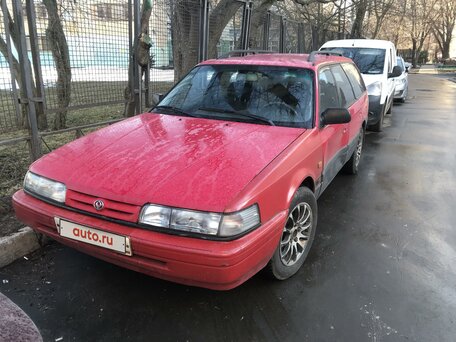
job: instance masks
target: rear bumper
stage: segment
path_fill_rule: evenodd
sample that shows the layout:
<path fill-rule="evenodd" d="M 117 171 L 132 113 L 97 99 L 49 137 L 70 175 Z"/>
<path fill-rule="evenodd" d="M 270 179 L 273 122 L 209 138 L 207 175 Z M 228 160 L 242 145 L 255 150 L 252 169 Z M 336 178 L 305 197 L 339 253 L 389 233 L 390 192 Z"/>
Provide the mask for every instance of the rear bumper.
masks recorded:
<path fill-rule="evenodd" d="M 227 290 L 240 285 L 264 267 L 270 259 L 278 244 L 286 218 L 286 211 L 281 212 L 252 232 L 238 239 L 231 241 L 213 241 L 165 234 L 138 228 L 130 227 L 81 214 L 51 205 L 24 193 L 21 189 L 13 195 L 13 204 L 17 217 L 32 228 L 66 245 L 106 261 L 155 277 L 183 284 L 219 290 Z M 132 250 L 132 256 L 123 255 L 113 251 L 60 236 L 55 225 L 54 217 L 59 217 L 89 227 L 129 237 Z"/>

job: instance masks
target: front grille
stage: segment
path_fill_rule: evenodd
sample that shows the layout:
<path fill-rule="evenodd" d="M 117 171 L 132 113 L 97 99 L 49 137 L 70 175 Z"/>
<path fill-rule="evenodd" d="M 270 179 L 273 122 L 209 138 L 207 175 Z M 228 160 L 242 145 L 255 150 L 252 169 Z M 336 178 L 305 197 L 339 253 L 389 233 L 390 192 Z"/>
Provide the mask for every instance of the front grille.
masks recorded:
<path fill-rule="evenodd" d="M 138 206 L 121 202 L 109 200 L 104 198 L 89 195 L 71 190 L 67 190 L 65 204 L 70 207 L 103 216 L 126 221 L 131 222 L 137 222 L 139 214 L 141 208 Z M 94 207 L 94 202 L 97 200 L 101 200 L 105 203 L 103 209 L 97 211 Z"/>

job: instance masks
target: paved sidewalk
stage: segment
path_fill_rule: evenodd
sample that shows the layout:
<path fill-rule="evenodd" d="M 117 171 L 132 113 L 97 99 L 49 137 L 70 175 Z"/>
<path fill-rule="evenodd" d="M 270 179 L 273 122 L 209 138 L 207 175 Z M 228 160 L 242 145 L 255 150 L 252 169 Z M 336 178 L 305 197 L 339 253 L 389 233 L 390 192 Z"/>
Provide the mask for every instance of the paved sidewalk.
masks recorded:
<path fill-rule="evenodd" d="M 436 68 L 434 64 L 425 64 L 427 65 L 422 65 L 419 71 L 419 74 L 436 74 L 438 73 Z"/>
<path fill-rule="evenodd" d="M 0 294 L 0 341 L 18 341 L 43 342 L 42 338 L 36 326 L 26 313 L 25 313 L 14 303 L 1 293 Z"/>

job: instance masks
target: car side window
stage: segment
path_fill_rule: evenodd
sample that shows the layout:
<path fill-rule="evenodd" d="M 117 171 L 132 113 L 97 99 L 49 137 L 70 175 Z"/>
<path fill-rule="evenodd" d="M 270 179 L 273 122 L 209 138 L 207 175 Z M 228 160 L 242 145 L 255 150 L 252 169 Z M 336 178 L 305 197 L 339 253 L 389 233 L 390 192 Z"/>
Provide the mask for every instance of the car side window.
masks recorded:
<path fill-rule="evenodd" d="M 341 104 L 341 107 L 348 108 L 355 102 L 355 95 L 351 85 L 345 73 L 340 65 L 336 64 L 331 66 L 331 70 L 333 74 L 336 81 L 337 87 L 339 91 L 339 96 Z"/>
<path fill-rule="evenodd" d="M 319 114 L 321 115 L 326 109 L 331 108 L 339 108 L 340 106 L 336 82 L 331 71 L 329 67 L 326 67 L 319 70 L 319 87 L 320 109 Z"/>
<path fill-rule="evenodd" d="M 366 89 L 363 81 L 361 76 L 359 72 L 353 64 L 348 63 L 344 63 L 343 62 L 342 67 L 346 73 L 354 91 L 356 99 L 359 99 Z"/>

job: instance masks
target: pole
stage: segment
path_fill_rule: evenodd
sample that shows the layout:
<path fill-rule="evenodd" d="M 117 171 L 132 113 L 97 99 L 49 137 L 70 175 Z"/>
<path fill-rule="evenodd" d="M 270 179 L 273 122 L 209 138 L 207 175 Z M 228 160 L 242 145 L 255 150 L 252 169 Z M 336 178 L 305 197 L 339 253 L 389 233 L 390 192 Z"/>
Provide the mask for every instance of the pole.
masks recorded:
<path fill-rule="evenodd" d="M 200 0 L 200 15 L 199 38 L 199 44 L 198 57 L 198 61 L 201 62 L 208 59 L 208 46 L 209 24 L 209 5 L 208 0 Z"/>
<path fill-rule="evenodd" d="M 35 78 L 36 92 L 37 97 L 36 98 L 37 106 L 41 107 L 42 112 L 44 112 L 46 105 L 44 93 L 44 88 L 41 68 L 41 64 L 39 52 L 39 47 L 37 43 L 36 16 L 34 1 L 32 0 L 26 0 L 26 8 L 28 20 L 29 34 L 33 68 Z"/>
<path fill-rule="evenodd" d="M 141 66 L 137 62 L 136 51 L 133 51 L 133 59 L 134 63 L 133 68 L 134 84 L 135 106 L 135 110 L 136 114 L 142 113 L 142 70 Z M 139 35 L 141 31 L 140 14 L 140 0 L 133 0 L 133 4 L 134 8 L 133 7 L 134 19 L 134 44 L 133 49 L 138 46 Z"/>
<path fill-rule="evenodd" d="M 11 85 L 14 99 L 19 99 L 18 91 L 16 85 L 15 71 L 13 65 L 13 56 L 11 48 L 11 39 L 9 26 L 10 24 L 8 15 L 5 14 L 9 12 L 8 11 L 6 1 L 1 1 L 1 5 L 3 14 L 3 19 L 5 32 L 6 44 L 7 45 L 8 63 L 10 71 L 11 79 Z M 16 118 L 15 122 L 18 128 L 22 124 L 21 109 L 20 111 L 19 102 L 16 100 L 14 104 L 16 114 Z"/>
<path fill-rule="evenodd" d="M 285 52 L 286 40 L 285 31 L 286 33 L 286 20 L 282 15 L 280 18 L 280 25 L 279 44 L 279 51 L 280 53 L 284 53 Z"/>
<path fill-rule="evenodd" d="M 247 50 L 249 47 L 250 24 L 251 18 L 252 2 L 247 0 L 244 4 L 243 9 L 242 27 L 241 34 L 241 50 Z"/>
<path fill-rule="evenodd" d="M 19 35 L 19 46 L 17 47 L 20 67 L 21 69 L 21 77 L 22 85 L 25 91 L 26 98 L 22 98 L 21 100 L 27 107 L 30 130 L 30 152 L 32 161 L 37 160 L 42 154 L 40 139 L 37 124 L 36 110 L 33 93 L 31 74 L 30 72 L 31 68 L 27 53 L 26 39 L 24 23 L 22 11 L 22 5 L 20 1 L 12 1 L 13 8 L 13 12 Z"/>
<path fill-rule="evenodd" d="M 264 30 L 263 35 L 263 48 L 264 50 L 268 50 L 269 48 L 269 41 L 270 27 L 271 15 L 270 11 L 267 11 L 263 29 Z"/>

